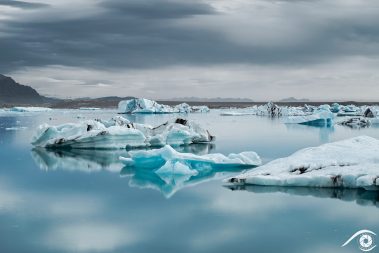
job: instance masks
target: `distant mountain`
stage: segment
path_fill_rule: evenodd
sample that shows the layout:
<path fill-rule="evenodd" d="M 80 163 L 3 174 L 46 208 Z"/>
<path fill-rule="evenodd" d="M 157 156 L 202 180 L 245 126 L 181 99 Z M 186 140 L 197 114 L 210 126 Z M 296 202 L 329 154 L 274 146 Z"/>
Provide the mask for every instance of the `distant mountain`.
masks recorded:
<path fill-rule="evenodd" d="M 54 108 L 71 108 L 90 107 L 111 108 L 117 107 L 119 102 L 123 100 L 128 100 L 133 98 L 135 97 L 123 97 L 113 96 L 109 96 L 107 97 L 92 98 L 84 97 L 86 98 L 66 99 L 62 100 L 52 104 L 53 109 Z"/>
<path fill-rule="evenodd" d="M 7 104 L 39 104 L 43 103 L 45 98 L 39 94 L 36 90 L 28 86 L 22 85 L 16 82 L 10 77 L 5 76 L 0 74 L 0 103 Z"/>
<path fill-rule="evenodd" d="M 286 98 L 279 101 L 280 102 L 310 102 L 310 101 L 309 99 L 301 98 L 303 99 L 299 99 L 292 97 L 288 97 L 290 98 Z"/>
<path fill-rule="evenodd" d="M 209 98 L 191 97 L 181 97 L 179 98 L 165 99 L 165 101 L 171 101 L 190 102 L 254 102 L 254 101 L 248 98 L 222 98 L 218 97 L 214 98 Z"/>

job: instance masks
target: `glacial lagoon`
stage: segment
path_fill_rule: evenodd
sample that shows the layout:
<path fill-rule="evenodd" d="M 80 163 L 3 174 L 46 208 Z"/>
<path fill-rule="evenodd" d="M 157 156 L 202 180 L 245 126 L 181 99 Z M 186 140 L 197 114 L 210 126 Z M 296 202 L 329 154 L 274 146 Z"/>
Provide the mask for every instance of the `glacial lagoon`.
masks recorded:
<path fill-rule="evenodd" d="M 135 170 L 123 166 L 118 157 L 127 155 L 127 151 L 83 150 L 47 150 L 34 147 L 29 143 L 39 124 L 46 123 L 54 125 L 97 118 L 106 120 L 118 114 L 115 110 L 55 110 L 48 112 L 0 112 L 0 252 L 215 252 L 358 252 L 358 247 L 354 242 L 341 249 L 342 244 L 354 233 L 362 228 L 379 232 L 379 192 L 347 189 L 324 189 L 252 186 L 225 186 L 222 179 L 239 174 L 242 170 L 209 170 L 192 177 L 164 180 L 150 170 Z M 373 125 L 369 128 L 354 129 L 338 125 L 331 127 L 315 127 L 303 125 L 283 124 L 282 119 L 248 115 L 242 116 L 220 116 L 221 110 L 212 110 L 209 113 L 148 115 L 122 115 L 133 122 L 158 125 L 178 117 L 194 120 L 211 131 L 217 140 L 211 144 L 199 144 L 176 148 L 177 151 L 198 154 L 220 153 L 224 154 L 254 151 L 260 155 L 264 163 L 280 157 L 285 157 L 302 148 L 362 135 L 379 138 L 379 129 Z"/>

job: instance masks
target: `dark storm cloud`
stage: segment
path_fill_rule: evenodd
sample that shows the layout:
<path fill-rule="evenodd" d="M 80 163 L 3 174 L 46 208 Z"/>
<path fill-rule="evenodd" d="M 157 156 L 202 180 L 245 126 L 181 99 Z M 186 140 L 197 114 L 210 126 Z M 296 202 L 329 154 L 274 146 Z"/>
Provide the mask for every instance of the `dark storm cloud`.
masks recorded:
<path fill-rule="evenodd" d="M 227 14 L 218 12 L 211 6 L 198 1 L 170 1 L 166 0 L 146 1 L 136 1 L 107 0 L 102 2 L 97 6 L 101 11 L 95 14 L 63 19 L 53 16 L 43 19 L 19 19 L 5 21 L 3 31 L 11 35 L 0 39 L 1 55 L 0 66 L 1 72 L 8 72 L 24 66 L 42 66 L 52 64 L 106 69 L 107 68 L 150 68 L 175 65 L 198 65 L 235 63 L 262 64 L 305 64 L 316 63 L 341 56 L 352 55 L 377 55 L 379 50 L 376 42 L 379 36 L 379 21 L 363 16 L 354 15 L 350 18 L 337 18 L 320 24 L 312 22 L 325 19 L 323 12 L 312 17 L 301 14 L 302 5 L 296 10 L 288 0 L 283 8 L 283 13 L 290 17 L 299 30 L 294 34 L 288 34 L 280 29 L 286 25 L 279 22 L 274 27 L 280 30 L 254 26 L 259 20 L 253 15 L 249 21 L 252 25 L 239 26 L 238 22 L 232 25 L 230 20 L 224 18 Z M 196 23 L 197 18 L 204 18 L 216 18 L 216 25 L 208 26 L 206 19 Z M 238 31 L 244 36 L 248 36 L 245 42 L 234 38 L 233 30 Z M 302 40 L 301 36 L 302 32 L 307 32 L 309 38 Z M 186 25 L 178 22 L 192 16 Z M 318 7 L 324 7 L 316 1 L 312 1 Z M 286 43 L 280 40 L 291 40 Z M 259 39 L 261 43 L 253 43 Z M 60 16 L 65 16 L 64 11 Z M 280 33 L 277 38 L 275 33 Z"/>
<path fill-rule="evenodd" d="M 202 3 L 198 1 L 193 1 L 163 0 L 158 1 L 142 0 L 131 0 L 127 1 L 121 0 L 114 0 L 112 1 L 103 1 L 102 6 L 113 10 L 119 12 L 123 15 L 138 16 L 143 18 L 152 19 L 161 18 L 165 19 L 170 18 L 179 18 L 193 15 L 197 15 L 212 14 L 216 11 L 209 5 Z"/>
<path fill-rule="evenodd" d="M 28 9 L 31 8 L 38 8 L 45 7 L 49 6 L 47 4 L 37 3 L 33 3 L 20 1 L 12 0 L 0 0 L 0 6 L 8 6 L 22 8 Z"/>

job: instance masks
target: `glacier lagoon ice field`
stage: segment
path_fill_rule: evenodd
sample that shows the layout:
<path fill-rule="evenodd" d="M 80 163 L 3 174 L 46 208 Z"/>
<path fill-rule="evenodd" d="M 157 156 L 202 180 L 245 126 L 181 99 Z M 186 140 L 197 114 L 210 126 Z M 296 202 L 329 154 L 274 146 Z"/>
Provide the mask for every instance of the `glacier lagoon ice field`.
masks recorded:
<path fill-rule="evenodd" d="M 54 125 L 97 118 L 108 119 L 118 114 L 116 110 L 53 110 L 46 112 L 1 112 L 0 118 L 0 252 L 200 252 L 357 252 L 356 244 L 341 248 L 341 244 L 360 228 L 379 232 L 379 197 L 377 192 L 347 189 L 324 189 L 251 186 L 225 186 L 221 179 L 238 174 L 241 170 L 208 171 L 189 178 L 174 178 L 165 181 L 150 170 L 134 170 L 123 166 L 117 157 L 125 155 L 127 151 L 79 150 L 48 151 L 34 148 L 29 142 L 38 126 L 43 123 Z M 379 139 L 379 129 L 373 125 L 369 128 L 353 129 L 344 126 L 322 127 L 283 124 L 282 120 L 249 115 L 221 117 L 218 109 L 209 113 L 183 114 L 179 116 L 196 121 L 217 137 L 213 144 L 200 144 L 175 148 L 180 152 L 189 152 L 197 154 L 220 153 L 226 154 L 253 151 L 258 153 L 264 163 L 280 157 L 285 157 L 302 148 L 365 134 Z M 178 114 L 158 115 L 123 115 L 133 122 L 157 125 L 176 118 Z"/>

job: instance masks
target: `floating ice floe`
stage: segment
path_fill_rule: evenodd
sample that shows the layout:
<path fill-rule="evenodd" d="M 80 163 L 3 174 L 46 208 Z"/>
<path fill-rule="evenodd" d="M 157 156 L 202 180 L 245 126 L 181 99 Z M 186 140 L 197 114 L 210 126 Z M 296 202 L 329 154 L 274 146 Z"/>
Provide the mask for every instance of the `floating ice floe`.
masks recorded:
<path fill-rule="evenodd" d="M 328 108 L 324 107 L 320 107 L 311 114 L 299 116 L 291 116 L 287 117 L 284 121 L 284 123 L 289 124 L 299 124 L 315 126 L 327 127 L 332 126 L 333 122 L 334 115 L 333 114 Z"/>
<path fill-rule="evenodd" d="M 16 112 L 48 112 L 53 110 L 51 108 L 41 107 L 13 107 L 9 109 L 9 111 Z"/>
<path fill-rule="evenodd" d="M 337 124 L 350 127 L 351 128 L 363 128 L 368 127 L 371 125 L 371 121 L 369 119 L 361 117 L 354 117 L 352 118 L 348 118 L 344 120 L 338 122 Z"/>
<path fill-rule="evenodd" d="M 215 168 L 220 167 L 252 167 L 260 165 L 261 161 L 258 155 L 254 152 L 244 152 L 237 154 L 230 154 L 226 156 L 222 154 L 215 154 L 197 155 L 189 153 L 182 153 L 175 151 L 171 146 L 167 145 L 162 148 L 153 150 L 148 150 L 128 151 L 130 158 L 120 157 L 120 160 L 127 166 L 150 168 L 159 168 L 155 173 L 162 174 L 168 173 L 173 174 L 190 174 L 195 173 L 194 170 L 202 170 L 208 165 Z"/>
<path fill-rule="evenodd" d="M 156 127 L 152 127 L 148 125 L 142 124 L 131 123 L 125 118 L 118 116 L 109 121 L 97 120 L 89 120 L 79 123 L 70 123 L 57 126 L 52 126 L 45 124 L 39 126 L 38 130 L 32 141 L 33 146 L 52 148 L 71 148 L 94 149 L 115 149 L 141 147 L 173 145 L 186 145 L 194 143 L 204 143 L 213 141 L 214 137 L 206 130 L 194 122 L 182 119 L 178 119 L 173 122 L 168 122 Z"/>
<path fill-rule="evenodd" d="M 299 151 L 288 157 L 275 160 L 267 164 L 227 180 L 227 182 L 238 184 L 267 185 L 270 186 L 292 186 L 315 187 L 334 187 L 357 188 L 364 188 L 367 190 L 379 190 L 379 140 L 366 136 L 362 136 L 327 144 L 317 147 L 307 148 Z"/>
<path fill-rule="evenodd" d="M 96 110 L 101 110 L 101 108 L 95 107 L 80 107 L 79 110 L 87 110 L 91 111 Z"/>
<path fill-rule="evenodd" d="M 341 105 L 340 110 L 337 114 L 337 116 L 341 117 L 344 116 L 362 116 L 363 114 L 362 110 L 361 108 L 354 105 L 348 105 L 346 106 L 342 106 Z"/>
<path fill-rule="evenodd" d="M 190 106 L 185 103 L 180 104 L 174 107 L 157 103 L 158 102 L 147 99 L 141 98 L 136 98 L 134 99 L 120 101 L 118 107 L 120 113 L 135 114 L 161 114 L 180 113 L 203 112 L 209 112 L 209 108 L 205 106 Z"/>
<path fill-rule="evenodd" d="M 180 189 L 210 180 L 223 179 L 231 175 L 232 172 L 237 172 L 247 168 L 258 166 L 261 162 L 259 156 L 253 152 L 243 152 L 239 154 L 231 154 L 227 156 L 220 154 L 215 154 L 197 155 L 189 153 L 181 153 L 176 151 L 170 145 L 157 150 L 141 151 L 129 151 L 129 158 L 123 157 L 119 158 L 125 165 L 120 175 L 126 176 L 131 175 L 129 185 L 141 188 L 152 188 L 160 191 L 168 198 Z"/>
<path fill-rule="evenodd" d="M 21 126 L 19 127 L 8 127 L 4 129 L 7 131 L 14 131 L 23 130 L 27 129 L 27 127 L 23 127 Z"/>

